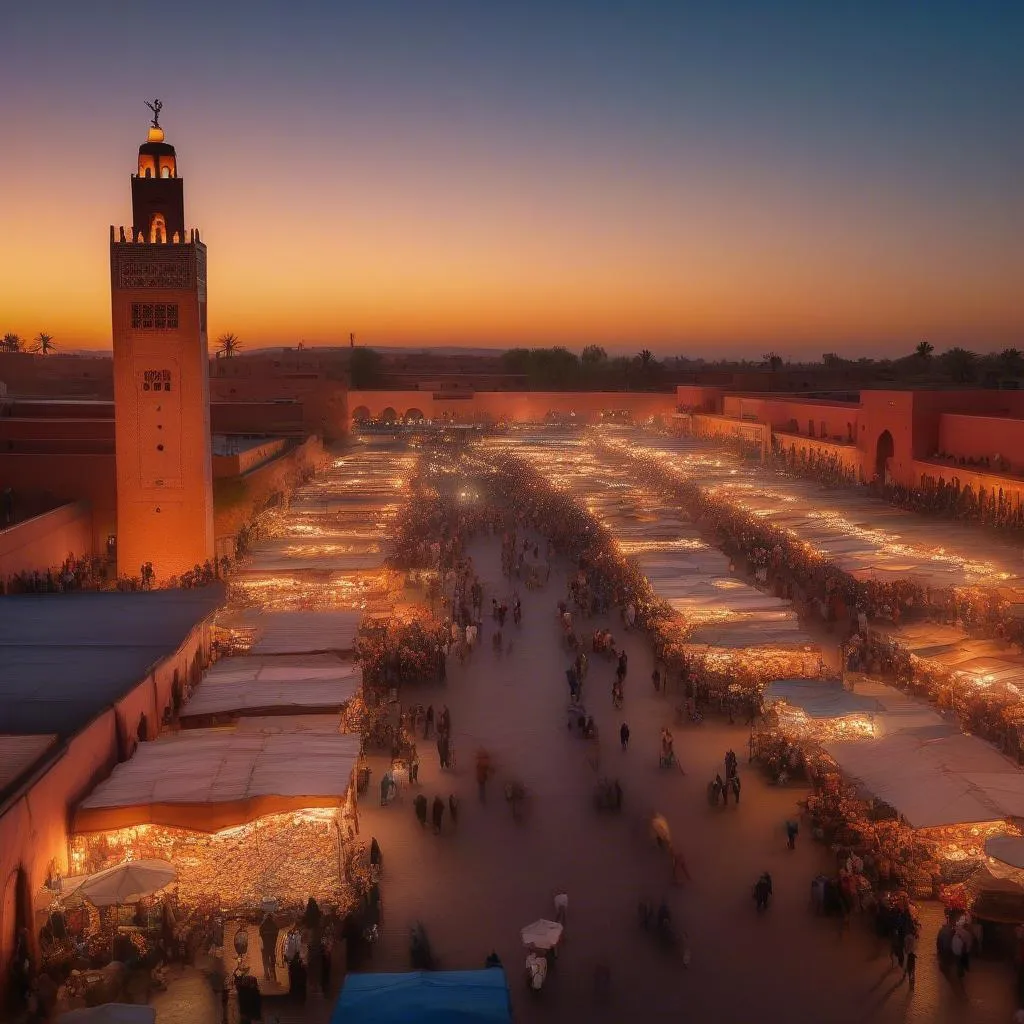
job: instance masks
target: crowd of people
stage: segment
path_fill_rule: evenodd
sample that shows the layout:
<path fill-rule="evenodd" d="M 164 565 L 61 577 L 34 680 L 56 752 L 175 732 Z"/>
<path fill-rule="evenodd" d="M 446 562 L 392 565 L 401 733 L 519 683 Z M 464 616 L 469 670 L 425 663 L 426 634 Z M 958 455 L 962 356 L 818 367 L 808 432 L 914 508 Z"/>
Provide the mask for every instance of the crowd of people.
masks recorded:
<path fill-rule="evenodd" d="M 956 622 L 975 637 L 996 637 L 1024 648 L 1024 622 L 1013 615 L 1007 598 L 995 588 L 930 588 L 907 578 L 890 581 L 856 579 L 833 561 L 785 529 L 736 505 L 729 498 L 708 492 L 699 482 L 681 477 L 652 457 L 611 447 L 607 450 L 629 460 L 643 481 L 670 492 L 695 520 L 703 524 L 716 538 L 716 542 L 739 571 L 757 579 L 764 588 L 795 603 L 802 612 L 822 621 L 830 631 L 845 625 L 865 631 L 868 623 L 880 621 L 898 625 L 910 619 L 926 618 L 941 622 Z"/>
<path fill-rule="evenodd" d="M 874 481 L 872 487 L 879 495 L 894 505 L 921 514 L 971 522 L 1016 533 L 1024 529 L 1024 507 L 1017 493 L 1001 487 L 973 487 L 969 484 L 963 485 L 955 474 L 948 479 L 943 475 L 923 475 L 918 486 L 912 487 L 893 482 Z M 985 471 L 984 467 L 976 467 L 981 471 Z"/>
<path fill-rule="evenodd" d="M 814 448 L 799 447 L 793 442 L 787 447 L 782 437 L 774 435 L 772 439 L 772 463 L 777 470 L 810 479 L 827 486 L 853 486 L 859 482 L 857 473 L 839 453 L 825 451 Z"/>
<path fill-rule="evenodd" d="M 14 574 L 0 581 L 0 594 L 53 593 L 64 593 L 76 591 L 102 589 L 107 583 L 107 560 L 96 556 L 77 556 L 70 554 L 60 566 L 41 573 L 37 570 L 32 572 L 25 571 Z"/>

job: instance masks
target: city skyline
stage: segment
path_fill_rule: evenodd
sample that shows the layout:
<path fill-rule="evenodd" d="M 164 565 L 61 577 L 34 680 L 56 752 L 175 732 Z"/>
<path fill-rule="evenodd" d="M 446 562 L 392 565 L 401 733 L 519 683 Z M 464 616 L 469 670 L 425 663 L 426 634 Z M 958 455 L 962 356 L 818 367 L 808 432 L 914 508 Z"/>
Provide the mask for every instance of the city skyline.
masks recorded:
<path fill-rule="evenodd" d="M 407 3 L 364 9 L 316 4 L 205 8 L 186 2 L 167 25 L 156 5 L 95 12 L 65 3 L 8 14 L 14 51 L 0 73 L 8 100 L 0 119 L 12 159 L 0 204 L 7 240 L 0 277 L 1 331 L 53 333 L 65 349 L 110 347 L 106 227 L 129 220 L 124 188 L 148 121 L 144 98 L 162 97 L 167 140 L 175 145 L 194 225 L 211 244 L 211 337 L 232 330 L 250 346 L 345 344 L 350 330 L 366 345 L 501 347 L 597 343 L 619 351 L 645 346 L 659 355 L 755 357 L 769 347 L 794 360 L 834 350 L 849 356 L 906 355 L 918 341 L 990 351 L 1024 344 L 1024 309 L 1016 296 L 1024 273 L 1023 142 L 1013 101 L 1024 83 L 1017 56 L 1024 11 L 1008 4 L 931 4 L 926 11 L 869 4 L 847 8 L 790 2 L 763 5 L 755 14 L 574 3 L 507 8 L 454 4 L 431 12 Z"/>

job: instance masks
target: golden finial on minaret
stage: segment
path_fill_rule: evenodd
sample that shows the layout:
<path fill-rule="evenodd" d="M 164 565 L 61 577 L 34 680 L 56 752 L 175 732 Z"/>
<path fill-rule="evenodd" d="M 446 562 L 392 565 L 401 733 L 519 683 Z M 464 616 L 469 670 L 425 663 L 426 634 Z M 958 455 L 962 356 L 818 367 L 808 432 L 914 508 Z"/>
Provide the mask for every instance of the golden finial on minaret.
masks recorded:
<path fill-rule="evenodd" d="M 162 101 L 157 98 L 153 102 L 145 101 L 147 107 L 154 113 L 148 133 L 147 142 L 164 142 L 164 132 L 159 123 L 159 117 L 163 106 Z"/>

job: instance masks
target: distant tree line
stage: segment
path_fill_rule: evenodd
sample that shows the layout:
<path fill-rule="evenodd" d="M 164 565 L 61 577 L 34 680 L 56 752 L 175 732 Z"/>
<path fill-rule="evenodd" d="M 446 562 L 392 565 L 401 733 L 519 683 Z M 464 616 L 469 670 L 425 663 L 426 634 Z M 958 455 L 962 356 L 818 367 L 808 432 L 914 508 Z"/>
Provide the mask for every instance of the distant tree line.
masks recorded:
<path fill-rule="evenodd" d="M 605 349 L 597 345 L 587 345 L 579 355 L 561 346 L 549 348 L 516 348 L 503 353 L 499 361 L 502 372 L 524 377 L 530 390 L 631 390 L 638 391 L 657 390 L 671 383 L 666 371 L 666 364 L 656 359 L 650 350 L 644 348 L 634 357 L 609 357 Z"/>

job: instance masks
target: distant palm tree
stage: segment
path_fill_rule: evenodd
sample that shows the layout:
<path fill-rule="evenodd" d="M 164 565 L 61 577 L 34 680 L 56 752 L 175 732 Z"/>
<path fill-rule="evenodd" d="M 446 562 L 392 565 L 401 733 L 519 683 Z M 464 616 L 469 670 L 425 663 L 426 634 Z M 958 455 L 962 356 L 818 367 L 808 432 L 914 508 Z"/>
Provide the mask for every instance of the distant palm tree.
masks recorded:
<path fill-rule="evenodd" d="M 51 354 L 56 347 L 53 341 L 52 336 L 45 332 L 40 331 L 34 340 L 32 351 L 40 354 L 44 356 Z"/>
<path fill-rule="evenodd" d="M 929 341 L 922 341 L 916 346 L 914 354 L 923 361 L 931 360 L 930 359 L 934 352 L 934 347 Z"/>
<path fill-rule="evenodd" d="M 0 351 L 13 353 L 22 351 L 24 346 L 23 339 L 16 333 L 10 332 L 5 334 L 0 342 Z"/>
<path fill-rule="evenodd" d="M 1007 348 L 1001 352 L 998 358 L 1000 368 L 1009 376 L 1019 376 L 1024 375 L 1024 356 L 1020 351 L 1015 348 Z"/>
<path fill-rule="evenodd" d="M 773 351 L 763 355 L 763 359 L 773 373 L 778 370 L 783 366 L 783 358 Z"/>
<path fill-rule="evenodd" d="M 226 333 L 218 338 L 216 354 L 219 357 L 231 358 L 239 352 L 242 346 L 240 341 L 234 333 Z"/>
<path fill-rule="evenodd" d="M 954 347 L 943 353 L 941 359 L 943 367 L 952 379 L 957 383 L 968 383 L 975 378 L 978 360 L 976 354 L 961 347 Z"/>

